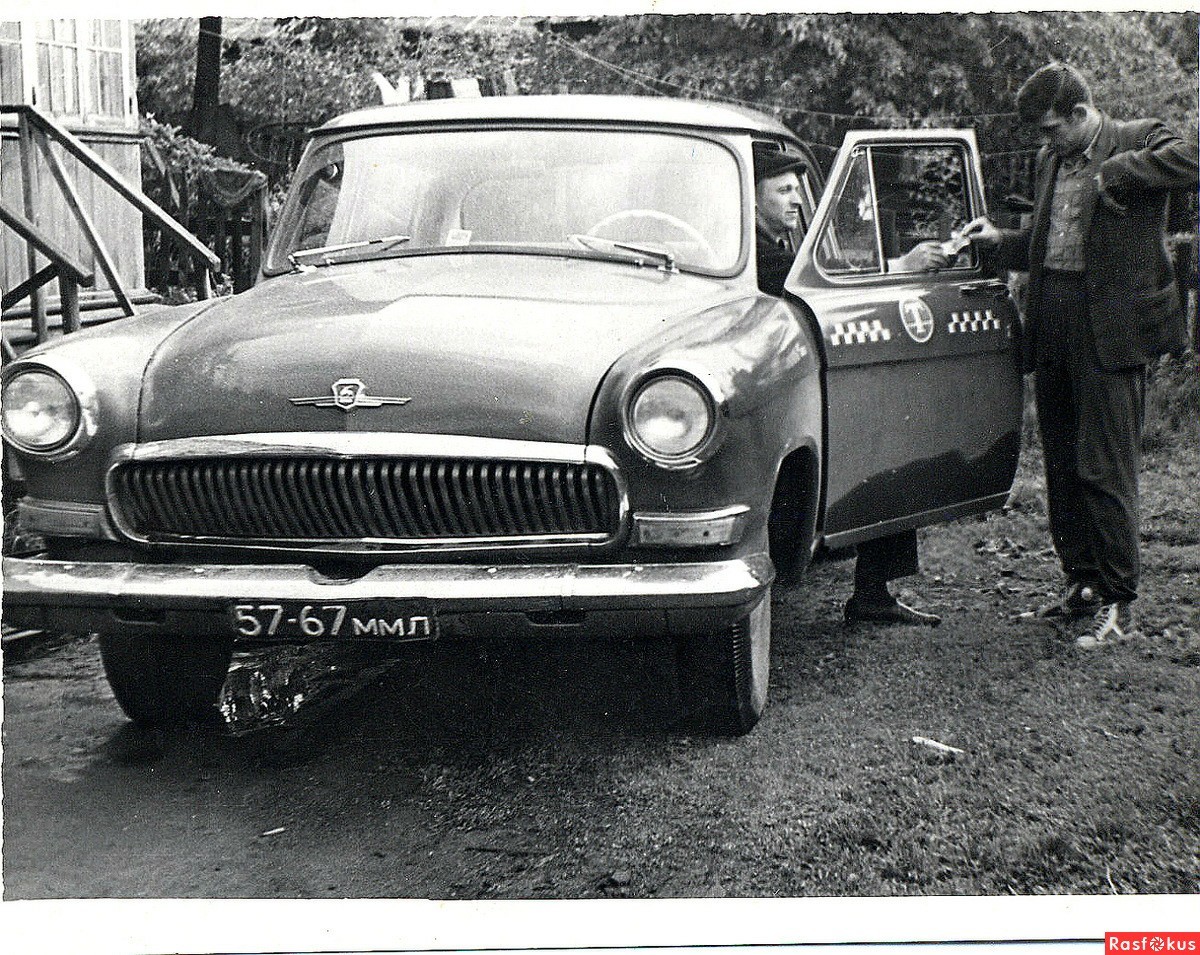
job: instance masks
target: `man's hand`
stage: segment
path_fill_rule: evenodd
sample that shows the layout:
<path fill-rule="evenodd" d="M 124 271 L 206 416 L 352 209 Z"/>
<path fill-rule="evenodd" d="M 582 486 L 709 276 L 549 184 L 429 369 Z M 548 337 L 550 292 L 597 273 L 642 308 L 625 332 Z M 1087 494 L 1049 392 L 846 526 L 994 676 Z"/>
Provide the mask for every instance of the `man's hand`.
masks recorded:
<path fill-rule="evenodd" d="M 962 231 L 963 236 L 970 239 L 972 243 L 984 248 L 994 248 L 999 244 L 1001 237 L 1000 230 L 992 224 L 986 216 L 981 216 L 967 224 Z"/>
<path fill-rule="evenodd" d="M 1127 213 L 1128 209 L 1125 205 L 1119 202 L 1107 191 L 1103 171 L 1102 169 L 1095 177 L 1098 197 L 1106 208 L 1110 211 L 1118 215 L 1123 215 Z"/>
<path fill-rule="evenodd" d="M 947 267 L 949 263 L 949 259 L 937 241 L 925 241 L 916 245 L 902 256 L 888 263 L 894 271 L 931 271 Z"/>

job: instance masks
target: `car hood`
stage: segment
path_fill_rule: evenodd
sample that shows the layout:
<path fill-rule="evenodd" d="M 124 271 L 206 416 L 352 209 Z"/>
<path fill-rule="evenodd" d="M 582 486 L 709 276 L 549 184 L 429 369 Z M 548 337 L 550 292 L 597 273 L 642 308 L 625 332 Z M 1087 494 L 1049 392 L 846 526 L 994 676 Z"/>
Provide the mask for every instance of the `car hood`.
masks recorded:
<path fill-rule="evenodd" d="M 586 443 L 589 412 L 598 384 L 615 360 L 633 347 L 714 306 L 745 294 L 737 283 L 616 263 L 538 256 L 469 254 L 424 256 L 324 268 L 272 278 L 186 322 L 162 342 L 147 370 L 141 401 L 140 442 L 216 434 L 341 430 L 454 434 L 575 443 Z M 297 404 L 290 399 L 329 399 L 340 379 L 358 379 L 369 396 L 410 400 L 344 411 L 328 402 Z"/>

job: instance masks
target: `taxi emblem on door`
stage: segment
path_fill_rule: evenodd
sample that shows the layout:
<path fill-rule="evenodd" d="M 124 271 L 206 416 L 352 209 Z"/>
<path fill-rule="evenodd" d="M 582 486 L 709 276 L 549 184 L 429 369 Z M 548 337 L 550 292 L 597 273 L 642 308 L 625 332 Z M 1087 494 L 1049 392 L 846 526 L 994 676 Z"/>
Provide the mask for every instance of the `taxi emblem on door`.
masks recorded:
<path fill-rule="evenodd" d="M 917 299 L 906 299 L 899 302 L 899 310 L 903 325 L 907 333 L 915 342 L 922 343 L 928 342 L 933 333 L 935 325 L 934 319 L 931 311 L 924 301 Z"/>

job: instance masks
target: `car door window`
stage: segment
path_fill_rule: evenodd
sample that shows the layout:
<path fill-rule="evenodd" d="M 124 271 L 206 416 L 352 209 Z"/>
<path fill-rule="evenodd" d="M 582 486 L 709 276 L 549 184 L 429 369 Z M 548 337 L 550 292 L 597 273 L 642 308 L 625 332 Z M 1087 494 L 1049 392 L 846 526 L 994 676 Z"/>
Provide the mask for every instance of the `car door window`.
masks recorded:
<path fill-rule="evenodd" d="M 833 207 L 832 213 L 817 249 L 817 261 L 821 268 L 835 274 L 856 274 L 880 271 L 879 251 L 867 149 L 862 149 L 854 154 Z"/>
<path fill-rule="evenodd" d="M 917 146 L 871 146 L 870 152 L 881 241 L 889 271 L 906 271 L 897 261 L 919 243 L 928 241 L 947 242 L 970 220 L 970 195 L 968 189 L 966 158 L 960 146 L 942 145 Z M 974 265 L 971 247 L 967 245 L 952 263 L 952 267 L 965 268 Z"/>
<path fill-rule="evenodd" d="M 880 274 L 912 271 L 904 264 L 903 256 L 922 241 L 948 242 L 971 218 L 967 157 L 959 144 L 907 144 L 858 147 L 851 157 L 816 250 L 816 262 L 824 272 L 834 275 Z M 974 250 L 968 245 L 951 261 L 951 268 L 974 268 Z"/>

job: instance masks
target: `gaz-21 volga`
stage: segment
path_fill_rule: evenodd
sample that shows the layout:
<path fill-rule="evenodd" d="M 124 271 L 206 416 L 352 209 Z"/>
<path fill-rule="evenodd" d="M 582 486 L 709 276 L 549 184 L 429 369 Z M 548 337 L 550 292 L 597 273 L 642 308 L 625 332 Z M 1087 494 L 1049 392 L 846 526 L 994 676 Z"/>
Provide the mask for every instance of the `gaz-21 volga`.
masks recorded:
<path fill-rule="evenodd" d="M 1019 321 L 1006 289 L 969 245 L 939 272 L 904 272 L 898 258 L 918 241 L 945 241 L 985 207 L 977 144 L 969 130 L 852 132 L 824 174 L 812 150 L 773 118 L 727 105 L 646 97 L 516 96 L 420 102 L 355 111 L 316 129 L 299 166 L 255 286 L 242 294 L 147 312 L 37 347 L 9 364 L 3 375 L 3 433 L 24 474 L 18 525 L 45 548 L 4 559 L 4 619 L 29 627 L 95 633 L 115 698 L 131 719 L 150 724 L 214 714 L 234 649 L 250 645 L 496 639 L 545 632 L 663 637 L 676 647 L 679 709 L 692 724 L 730 735 L 750 730 L 768 697 L 772 586 L 778 572 L 799 573 L 815 552 L 991 509 L 1004 502 L 1015 472 L 1020 431 Z M 756 281 L 754 156 L 764 150 L 801 156 L 802 234 L 783 297 L 762 293 Z"/>

